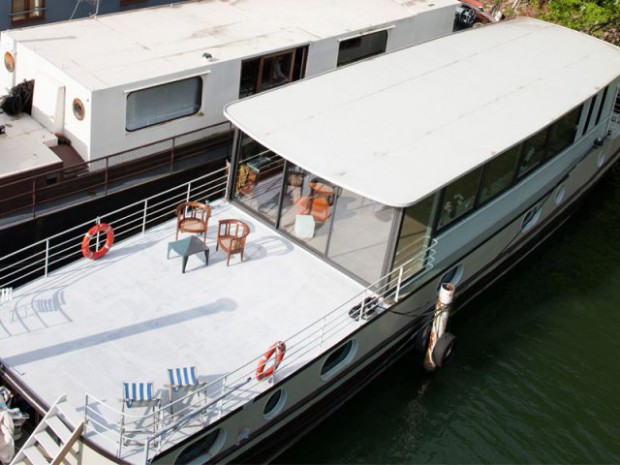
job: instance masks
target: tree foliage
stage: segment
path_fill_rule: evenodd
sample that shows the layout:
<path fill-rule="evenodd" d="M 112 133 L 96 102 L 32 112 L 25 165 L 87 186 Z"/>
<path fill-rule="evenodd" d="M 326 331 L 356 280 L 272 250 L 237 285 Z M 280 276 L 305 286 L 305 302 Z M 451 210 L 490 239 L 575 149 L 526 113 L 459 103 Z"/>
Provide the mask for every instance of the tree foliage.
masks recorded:
<path fill-rule="evenodd" d="M 537 16 L 541 19 L 555 23 L 593 35 L 616 44 L 620 44 L 620 0 L 550 0 L 538 2 L 538 8 L 539 12 Z"/>

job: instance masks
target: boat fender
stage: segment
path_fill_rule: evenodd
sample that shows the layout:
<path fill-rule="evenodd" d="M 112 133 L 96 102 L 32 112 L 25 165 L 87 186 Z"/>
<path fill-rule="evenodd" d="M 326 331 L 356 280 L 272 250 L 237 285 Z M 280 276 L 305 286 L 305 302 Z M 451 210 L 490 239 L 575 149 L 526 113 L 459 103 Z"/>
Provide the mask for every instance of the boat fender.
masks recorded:
<path fill-rule="evenodd" d="M 452 355 L 454 351 L 454 346 L 456 338 L 454 335 L 446 331 L 437 341 L 433 350 L 432 355 L 433 361 L 437 367 L 441 368 L 448 362 Z"/>
<path fill-rule="evenodd" d="M 283 359 L 286 351 L 286 346 L 284 342 L 278 341 L 269 347 L 267 351 L 260 360 L 257 367 L 255 376 L 258 381 L 260 381 L 274 374 L 274 373 Z M 275 353 L 275 358 L 273 363 L 270 367 L 266 368 L 267 363 Z"/>
<path fill-rule="evenodd" d="M 413 344 L 416 351 L 422 354 L 424 354 L 427 349 L 432 328 L 432 322 L 429 322 L 417 330 L 414 335 L 414 340 Z"/>
<path fill-rule="evenodd" d="M 90 228 L 82 240 L 81 250 L 84 257 L 95 260 L 104 256 L 114 243 L 114 230 L 108 223 L 100 223 Z M 99 249 L 94 251 L 90 249 L 90 241 L 97 233 L 104 233 L 106 236 L 105 244 Z"/>

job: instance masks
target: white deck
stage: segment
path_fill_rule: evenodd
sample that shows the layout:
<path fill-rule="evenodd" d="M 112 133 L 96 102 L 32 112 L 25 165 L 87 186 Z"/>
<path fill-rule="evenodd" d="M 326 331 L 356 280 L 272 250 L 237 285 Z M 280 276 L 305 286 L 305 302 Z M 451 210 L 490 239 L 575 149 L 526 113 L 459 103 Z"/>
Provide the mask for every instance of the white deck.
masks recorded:
<path fill-rule="evenodd" d="M 181 274 L 181 259 L 173 254 L 166 260 L 167 243 L 175 238 L 175 224 L 170 222 L 114 245 L 105 257 L 97 261 L 82 259 L 50 275 L 15 290 L 12 301 L 0 304 L 0 351 L 2 362 L 42 399 L 51 404 L 63 392 L 77 409 L 83 408 L 86 392 L 120 410 L 122 381 L 153 381 L 158 391 L 167 383 L 167 368 L 196 365 L 201 381 L 212 381 L 260 356 L 274 341 L 286 339 L 360 292 L 362 286 L 231 205 L 222 203 L 214 206 L 209 231 L 210 260 L 207 268 L 197 255 L 189 257 L 186 273 Z M 252 231 L 248 239 L 244 263 L 235 255 L 227 268 L 224 252 L 215 250 L 217 218 L 239 218 L 248 223 Z"/>
<path fill-rule="evenodd" d="M 530 18 L 517 18 L 433 40 L 419 45 L 372 58 L 316 77 L 312 77 L 273 92 L 267 92 L 228 105 L 224 113 L 236 126 L 282 157 L 335 184 L 386 205 L 405 207 L 434 192 L 556 120 L 620 76 L 620 48 L 581 33 Z"/>
<path fill-rule="evenodd" d="M 23 115 L 19 117 L 13 117 L 0 112 L 0 125 L 6 125 L 6 133 L 0 136 L 0 179 L 33 170 L 41 169 L 61 163 L 63 161 L 48 147 L 57 145 L 57 139 L 55 135 L 41 125 L 28 115 Z"/>
<path fill-rule="evenodd" d="M 3 42 L 17 41 L 88 89 L 100 89 L 153 78 L 166 70 L 166 74 L 185 73 L 189 70 L 200 70 L 210 67 L 202 55 L 208 51 L 218 61 L 263 54 L 269 51 L 303 45 L 328 37 L 333 37 L 391 22 L 454 4 L 454 0 L 414 0 L 403 2 L 388 0 L 248 0 L 235 1 L 205 0 L 198 2 L 177 3 L 170 6 L 150 8 L 3 32 Z"/>

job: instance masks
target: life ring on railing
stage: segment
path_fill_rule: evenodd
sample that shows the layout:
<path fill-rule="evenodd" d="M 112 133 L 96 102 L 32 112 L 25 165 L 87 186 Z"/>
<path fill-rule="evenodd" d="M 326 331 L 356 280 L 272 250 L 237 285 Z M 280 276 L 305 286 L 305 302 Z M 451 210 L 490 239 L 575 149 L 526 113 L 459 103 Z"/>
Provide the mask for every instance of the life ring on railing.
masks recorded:
<path fill-rule="evenodd" d="M 114 230 L 108 223 L 101 223 L 91 227 L 83 238 L 81 248 L 84 257 L 95 260 L 104 256 L 114 243 Z M 90 248 L 90 241 L 97 233 L 104 233 L 106 237 L 105 245 L 97 250 L 93 251 Z"/>
<path fill-rule="evenodd" d="M 286 346 L 284 342 L 278 341 L 271 346 L 263 356 L 258 364 L 255 376 L 258 381 L 260 381 L 270 376 L 274 373 L 284 357 L 286 350 Z M 268 368 L 265 367 L 267 363 L 275 353 L 275 359 L 272 365 Z"/>

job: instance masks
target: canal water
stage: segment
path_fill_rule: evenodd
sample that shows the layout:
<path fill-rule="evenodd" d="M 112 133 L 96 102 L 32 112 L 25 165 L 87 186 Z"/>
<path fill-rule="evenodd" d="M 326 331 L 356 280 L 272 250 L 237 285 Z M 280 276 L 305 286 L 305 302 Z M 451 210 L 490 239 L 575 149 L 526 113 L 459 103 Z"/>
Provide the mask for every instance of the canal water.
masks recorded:
<path fill-rule="evenodd" d="M 469 303 L 452 321 L 450 331 L 457 336 L 457 350 L 449 365 L 433 375 L 424 374 L 418 356 L 409 354 L 342 408 L 275 461 L 282 463 L 468 463 L 501 464 L 508 463 L 565 464 L 620 463 L 620 246 L 617 241 L 620 228 L 620 168 L 619 164 L 590 194 L 577 212 L 555 235 L 485 293 Z"/>

